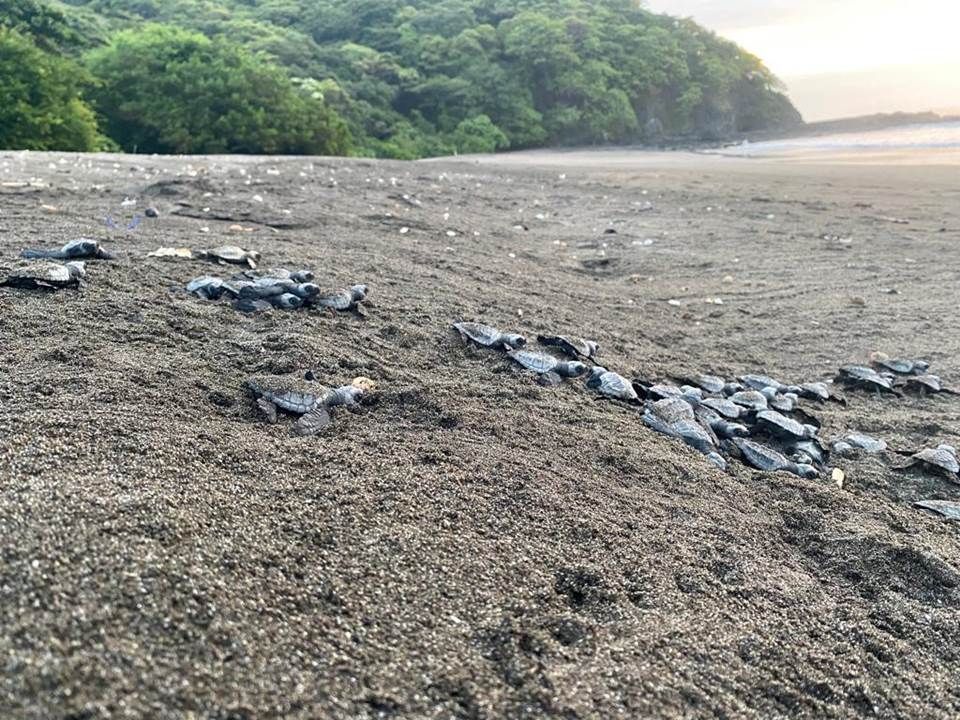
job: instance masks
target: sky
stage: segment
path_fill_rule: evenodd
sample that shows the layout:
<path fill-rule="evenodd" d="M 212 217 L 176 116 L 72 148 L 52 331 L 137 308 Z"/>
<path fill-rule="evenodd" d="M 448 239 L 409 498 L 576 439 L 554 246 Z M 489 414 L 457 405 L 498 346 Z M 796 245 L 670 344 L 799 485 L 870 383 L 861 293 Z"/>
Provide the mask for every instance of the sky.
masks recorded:
<path fill-rule="evenodd" d="M 938 110 L 959 111 L 960 103 L 960 0 L 645 0 L 650 10 L 691 17 L 760 57 L 787 85 L 789 94 L 808 121 L 880 112 Z"/>

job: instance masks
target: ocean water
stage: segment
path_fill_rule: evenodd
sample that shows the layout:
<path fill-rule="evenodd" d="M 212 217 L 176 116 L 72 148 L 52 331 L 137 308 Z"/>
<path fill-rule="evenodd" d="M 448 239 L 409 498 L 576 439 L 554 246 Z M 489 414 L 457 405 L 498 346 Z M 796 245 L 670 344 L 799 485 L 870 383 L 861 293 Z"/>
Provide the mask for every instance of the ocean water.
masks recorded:
<path fill-rule="evenodd" d="M 944 123 L 911 125 L 881 130 L 792 138 L 743 144 L 721 148 L 710 152 L 733 157 L 789 157 L 850 156 L 923 155 L 954 157 L 960 154 L 960 122 L 942 122 Z"/>

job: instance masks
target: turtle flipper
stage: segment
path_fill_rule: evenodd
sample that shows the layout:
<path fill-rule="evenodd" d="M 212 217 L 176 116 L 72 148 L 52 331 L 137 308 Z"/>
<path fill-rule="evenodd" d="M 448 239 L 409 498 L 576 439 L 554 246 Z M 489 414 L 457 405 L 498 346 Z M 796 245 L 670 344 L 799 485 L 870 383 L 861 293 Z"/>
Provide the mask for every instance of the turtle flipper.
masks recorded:
<path fill-rule="evenodd" d="M 272 402 L 263 397 L 257 398 L 257 405 L 266 417 L 269 423 L 274 424 L 277 422 L 277 406 Z"/>
<path fill-rule="evenodd" d="M 61 251 L 38 250 L 32 249 L 28 249 L 21 252 L 21 257 L 27 259 L 62 259 L 63 255 Z"/>
<path fill-rule="evenodd" d="M 317 434 L 324 428 L 331 423 L 331 418 L 326 408 L 319 406 L 302 416 L 293 427 L 293 433 L 298 436 L 312 436 Z"/>

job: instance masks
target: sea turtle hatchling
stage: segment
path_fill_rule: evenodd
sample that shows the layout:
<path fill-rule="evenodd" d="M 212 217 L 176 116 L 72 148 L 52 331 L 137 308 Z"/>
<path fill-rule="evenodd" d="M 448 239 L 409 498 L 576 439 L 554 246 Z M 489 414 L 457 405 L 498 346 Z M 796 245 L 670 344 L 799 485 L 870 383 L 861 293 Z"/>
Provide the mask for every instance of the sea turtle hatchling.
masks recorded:
<path fill-rule="evenodd" d="M 304 436 L 316 434 L 331 422 L 330 410 L 341 406 L 355 411 L 364 395 L 375 390 L 375 383 L 368 378 L 357 377 L 348 385 L 333 389 L 320 387 L 317 391 L 290 388 L 285 381 L 275 382 L 269 386 L 260 381 L 252 379 L 247 381 L 247 386 L 254 396 L 258 406 L 270 423 L 276 423 L 278 410 L 291 414 L 300 416 L 293 430 L 294 434 Z"/>
<path fill-rule="evenodd" d="M 921 394 L 936 394 L 941 393 L 955 395 L 960 393 L 956 390 L 943 386 L 942 382 L 939 376 L 930 374 L 921 374 L 919 375 L 913 375 L 905 378 L 904 385 L 907 390 Z"/>
<path fill-rule="evenodd" d="M 254 280 L 242 280 L 235 283 L 238 290 L 238 296 L 242 298 L 263 299 L 273 302 L 272 297 L 288 294 L 294 295 L 305 303 L 310 302 L 319 296 L 320 288 L 316 284 L 308 282 L 299 283 L 289 278 L 261 277 Z"/>
<path fill-rule="evenodd" d="M 90 239 L 81 238 L 67 243 L 57 250 L 43 250 L 29 249 L 22 251 L 21 257 L 28 259 L 52 259 L 65 260 L 98 259 L 111 260 L 115 259 L 113 255 L 103 249 L 99 241 Z"/>
<path fill-rule="evenodd" d="M 237 246 L 221 246 L 208 250 L 195 252 L 194 256 L 198 258 L 204 259 L 222 264 L 229 264 L 246 265 L 252 269 L 256 268 L 261 256 L 260 252 L 253 250 L 246 250 Z"/>
<path fill-rule="evenodd" d="M 586 382 L 586 387 L 597 392 L 604 397 L 631 403 L 639 403 L 639 398 L 631 382 L 622 376 L 599 366 L 595 366 L 590 369 L 590 375 Z"/>
<path fill-rule="evenodd" d="M 551 355 L 525 350 L 508 350 L 507 355 L 514 361 L 523 367 L 539 376 L 539 380 L 542 384 L 551 385 L 558 384 L 562 378 L 575 378 L 583 375 L 589 370 L 586 365 L 578 361 L 562 361 Z"/>
<path fill-rule="evenodd" d="M 717 439 L 710 428 L 702 426 L 695 418 L 693 408 L 681 398 L 675 397 L 662 400 L 648 404 L 642 418 L 644 424 L 654 431 L 669 437 L 678 439 L 707 457 L 709 461 L 722 470 L 726 470 L 726 462 L 716 449 Z"/>
<path fill-rule="evenodd" d="M 729 399 L 734 403 L 750 411 L 759 411 L 768 409 L 768 402 L 766 396 L 759 391 L 753 390 L 742 390 L 731 395 Z"/>
<path fill-rule="evenodd" d="M 598 343 L 580 338 L 567 336 L 550 336 L 540 335 L 536 338 L 540 344 L 550 347 L 554 347 L 558 349 L 565 355 L 573 359 L 584 359 L 593 360 L 598 356 L 600 348 Z"/>
<path fill-rule="evenodd" d="M 790 441 L 799 441 L 810 440 L 816 437 L 818 430 L 815 426 L 802 424 L 776 411 L 770 410 L 759 411 L 756 417 L 756 429 L 772 437 Z"/>
<path fill-rule="evenodd" d="M 470 322 L 456 322 L 451 324 L 464 341 L 471 341 L 477 345 L 483 347 L 509 350 L 523 348 L 526 344 L 526 340 L 522 335 L 511 333 L 504 333 L 492 326 L 480 323 Z"/>
<path fill-rule="evenodd" d="M 819 477 L 819 472 L 812 465 L 792 461 L 774 449 L 751 440 L 739 438 L 730 441 L 740 452 L 741 456 L 746 464 L 757 469 L 768 472 L 785 471 L 803 478 L 812 479 Z"/>
<path fill-rule="evenodd" d="M 728 420 L 734 420 L 738 419 L 746 412 L 744 408 L 728 398 L 723 398 L 710 397 L 702 399 L 701 404 L 713 410 Z"/>
<path fill-rule="evenodd" d="M 898 396 L 902 395 L 893 388 L 890 377 L 882 375 L 873 369 L 862 366 L 849 365 L 841 368 L 836 380 L 851 387 L 859 387 L 874 391 L 878 394 L 886 393 Z"/>
<path fill-rule="evenodd" d="M 899 375 L 921 375 L 926 373 L 930 367 L 930 363 L 923 360 L 912 360 L 900 358 L 889 358 L 880 353 L 875 353 L 871 358 L 873 363 L 877 366 Z"/>
<path fill-rule="evenodd" d="M 885 451 L 888 446 L 884 440 L 871 437 L 862 433 L 853 432 L 833 443 L 832 448 L 835 453 L 842 455 L 848 455 L 852 454 L 857 450 L 861 450 L 868 454 L 876 454 Z"/>
<path fill-rule="evenodd" d="M 702 374 L 696 376 L 689 384 L 698 386 L 705 392 L 716 395 L 722 394 L 726 383 L 721 377 L 706 374 Z"/>
<path fill-rule="evenodd" d="M 729 439 L 736 437 L 744 437 L 749 436 L 750 430 L 744 425 L 731 422 L 709 407 L 702 404 L 695 408 L 695 415 L 697 420 L 703 425 L 710 428 L 718 438 Z"/>
<path fill-rule="evenodd" d="M 259 274 L 259 278 L 273 278 L 292 281 L 295 283 L 311 283 L 314 279 L 314 272 L 307 270 L 291 271 L 285 268 L 271 268 Z M 253 280 L 259 279 L 254 273 L 247 271 L 243 274 Z"/>
<path fill-rule="evenodd" d="M 798 395 L 792 392 L 780 392 L 771 387 L 767 387 L 760 391 L 767 400 L 768 407 L 782 413 L 787 413 L 795 410 L 798 399 Z"/>
<path fill-rule="evenodd" d="M 778 393 L 792 392 L 795 386 L 788 386 L 771 377 L 759 374 L 746 374 L 738 378 L 741 383 L 748 388 L 753 390 L 762 391 L 769 388 Z"/>
<path fill-rule="evenodd" d="M 846 406 L 846 399 L 839 395 L 833 392 L 831 387 L 827 383 L 818 381 L 818 382 L 801 383 L 797 388 L 797 395 L 801 398 L 823 402 L 832 401 Z"/>
<path fill-rule="evenodd" d="M 366 299 L 368 292 L 368 286 L 363 284 L 357 284 L 326 295 L 317 295 L 312 300 L 312 304 L 338 311 L 347 311 L 354 310 L 362 313 L 360 304 Z"/>
<path fill-rule="evenodd" d="M 220 278 L 212 276 L 201 276 L 192 280 L 187 284 L 186 289 L 189 293 L 201 298 L 212 301 L 217 300 L 225 294 L 236 296 L 235 290 L 228 285 Z"/>
<path fill-rule="evenodd" d="M 64 264 L 50 263 L 35 263 L 17 269 L 11 272 L 4 280 L 0 281 L 0 287 L 6 287 L 31 290 L 54 291 L 66 288 L 78 288 L 85 275 L 85 264 L 81 261 L 71 261 Z"/>
<path fill-rule="evenodd" d="M 952 445 L 941 444 L 934 448 L 926 448 L 912 455 L 906 465 L 895 467 L 896 470 L 904 470 L 917 465 L 944 472 L 948 474 L 954 482 L 960 482 L 956 477 L 960 472 L 960 464 L 958 460 L 956 450 Z"/>
<path fill-rule="evenodd" d="M 960 503 L 951 501 L 939 500 L 914 501 L 913 505 L 919 509 L 937 514 L 950 521 L 960 521 Z"/>

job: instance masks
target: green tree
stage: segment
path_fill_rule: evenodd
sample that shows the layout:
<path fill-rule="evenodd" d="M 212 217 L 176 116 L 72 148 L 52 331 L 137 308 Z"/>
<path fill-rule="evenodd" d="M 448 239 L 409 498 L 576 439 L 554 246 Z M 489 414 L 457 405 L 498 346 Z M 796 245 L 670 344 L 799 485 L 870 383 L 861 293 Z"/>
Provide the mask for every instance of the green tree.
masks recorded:
<path fill-rule="evenodd" d="M 233 45 L 223 38 L 210 39 L 201 34 L 161 25 L 149 25 L 141 29 L 122 32 L 113 38 L 108 46 L 92 51 L 88 57 L 89 66 L 101 83 L 93 95 L 97 109 L 105 119 L 109 135 L 125 149 L 146 152 L 189 153 L 344 154 L 350 149 L 350 139 L 345 124 L 317 93 L 299 92 L 286 73 L 265 58 Z"/>
<path fill-rule="evenodd" d="M 98 134 L 95 114 L 82 100 L 81 91 L 87 76 L 71 61 L 42 51 L 28 38 L 10 29 L 0 27 L 0 147 L 10 149 L 88 151 L 98 149 L 101 139 Z"/>
<path fill-rule="evenodd" d="M 461 121 L 453 132 L 451 139 L 459 153 L 491 153 L 509 146 L 508 137 L 495 125 L 487 115 L 480 115 Z"/>

